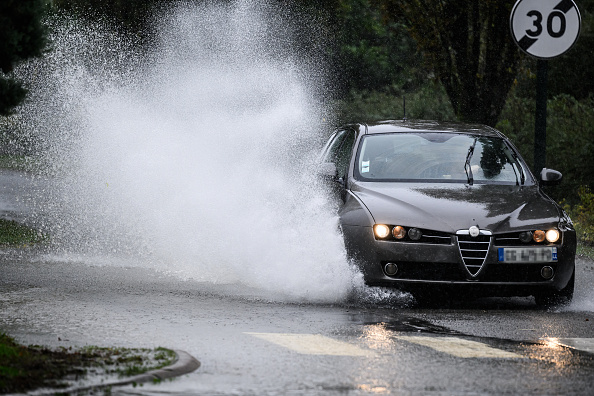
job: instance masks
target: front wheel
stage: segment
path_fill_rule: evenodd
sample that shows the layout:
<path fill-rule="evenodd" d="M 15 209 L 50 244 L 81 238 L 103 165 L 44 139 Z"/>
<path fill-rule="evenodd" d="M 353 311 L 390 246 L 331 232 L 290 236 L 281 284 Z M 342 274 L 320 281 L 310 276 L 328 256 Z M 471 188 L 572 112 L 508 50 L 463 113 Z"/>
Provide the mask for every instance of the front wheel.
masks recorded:
<path fill-rule="evenodd" d="M 567 305 L 571 303 L 573 297 L 575 285 L 575 268 L 570 280 L 566 286 L 562 290 L 550 292 L 552 291 L 543 292 L 535 294 L 535 301 L 537 305 L 542 307 L 549 308 Z"/>

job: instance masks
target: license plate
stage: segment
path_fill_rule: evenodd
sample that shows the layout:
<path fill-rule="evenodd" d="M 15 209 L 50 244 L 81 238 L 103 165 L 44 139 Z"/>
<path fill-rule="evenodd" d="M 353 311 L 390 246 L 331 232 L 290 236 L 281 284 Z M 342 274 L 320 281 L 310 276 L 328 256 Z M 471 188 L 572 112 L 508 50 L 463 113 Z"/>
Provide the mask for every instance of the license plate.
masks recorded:
<path fill-rule="evenodd" d="M 499 262 L 518 263 L 547 262 L 557 262 L 557 247 L 535 247 L 533 248 L 499 248 L 498 251 Z"/>

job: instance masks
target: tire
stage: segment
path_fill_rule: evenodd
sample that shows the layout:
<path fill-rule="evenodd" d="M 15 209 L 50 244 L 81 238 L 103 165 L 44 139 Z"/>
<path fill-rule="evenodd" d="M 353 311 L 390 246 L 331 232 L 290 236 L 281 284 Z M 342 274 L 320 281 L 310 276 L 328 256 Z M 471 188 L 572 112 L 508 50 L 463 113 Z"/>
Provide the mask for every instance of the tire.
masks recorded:
<path fill-rule="evenodd" d="M 550 292 L 550 291 L 539 293 L 534 296 L 536 304 L 541 307 L 548 308 L 553 308 L 561 306 L 569 305 L 573 299 L 575 284 L 575 269 L 567 285 L 562 290 L 558 291 Z"/>

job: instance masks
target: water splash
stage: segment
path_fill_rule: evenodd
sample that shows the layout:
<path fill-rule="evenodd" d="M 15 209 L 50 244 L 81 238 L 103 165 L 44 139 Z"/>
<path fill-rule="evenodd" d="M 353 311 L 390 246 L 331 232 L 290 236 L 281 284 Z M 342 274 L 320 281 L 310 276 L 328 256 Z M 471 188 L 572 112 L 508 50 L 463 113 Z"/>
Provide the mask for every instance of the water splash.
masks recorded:
<path fill-rule="evenodd" d="M 26 65 L 20 72 L 32 79 L 31 101 L 22 109 L 23 119 L 41 151 L 50 185 L 39 201 L 41 221 L 53 237 L 55 251 L 95 263 L 100 256 L 103 263 L 127 262 L 207 282 L 244 285 L 274 294 L 276 300 L 333 302 L 343 300 L 361 279 L 345 257 L 343 243 L 327 199 L 312 177 L 325 114 L 318 100 L 321 74 L 311 67 L 315 60 L 302 60 L 292 47 L 291 34 L 295 33 L 289 17 L 252 2 L 240 2 L 232 6 L 183 6 L 160 17 L 159 40 L 149 55 L 135 52 L 134 46 L 103 27 L 84 25 L 65 18 L 54 21 L 54 50 L 43 59 Z"/>

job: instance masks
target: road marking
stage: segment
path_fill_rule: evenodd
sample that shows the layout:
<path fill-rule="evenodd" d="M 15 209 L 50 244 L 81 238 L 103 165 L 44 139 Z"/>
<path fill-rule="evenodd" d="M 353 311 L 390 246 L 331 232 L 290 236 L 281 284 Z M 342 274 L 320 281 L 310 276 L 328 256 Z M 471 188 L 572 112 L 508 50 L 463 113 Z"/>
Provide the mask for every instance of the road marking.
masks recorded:
<path fill-rule="evenodd" d="M 546 342 L 574 349 L 591 353 L 594 353 L 594 338 L 542 338 L 540 339 Z"/>
<path fill-rule="evenodd" d="M 439 337 L 417 336 L 396 336 L 396 338 L 402 340 L 432 348 L 432 349 L 458 357 L 465 358 L 524 358 L 521 355 L 491 347 L 483 343 L 478 342 L 455 337 Z"/>
<path fill-rule="evenodd" d="M 349 356 L 373 356 L 373 351 L 363 349 L 348 343 L 335 340 L 321 335 L 311 334 L 270 333 L 263 333 L 245 332 L 248 334 L 294 351 L 301 354 L 314 355 Z"/>

